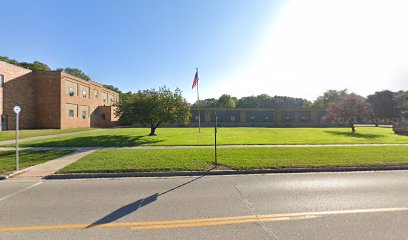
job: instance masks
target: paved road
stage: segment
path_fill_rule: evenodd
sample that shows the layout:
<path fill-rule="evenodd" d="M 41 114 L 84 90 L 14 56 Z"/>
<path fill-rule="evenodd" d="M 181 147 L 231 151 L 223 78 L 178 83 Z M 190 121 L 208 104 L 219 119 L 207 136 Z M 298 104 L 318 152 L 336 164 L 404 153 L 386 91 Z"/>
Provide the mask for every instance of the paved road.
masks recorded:
<path fill-rule="evenodd" d="M 408 239 L 408 171 L 391 171 L 385 172 L 286 174 L 161 178 L 99 179 L 87 180 L 13 181 L 0 181 L 0 239 L 192 239 L 396 239 Z"/>

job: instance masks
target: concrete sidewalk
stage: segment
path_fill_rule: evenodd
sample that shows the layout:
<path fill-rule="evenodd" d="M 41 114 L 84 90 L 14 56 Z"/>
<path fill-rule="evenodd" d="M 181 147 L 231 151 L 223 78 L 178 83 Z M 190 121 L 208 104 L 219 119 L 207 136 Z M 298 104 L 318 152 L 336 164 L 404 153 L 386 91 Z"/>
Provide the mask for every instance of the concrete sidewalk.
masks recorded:
<path fill-rule="evenodd" d="M 80 159 L 92 153 L 97 150 L 82 150 L 66 155 L 60 158 L 56 159 L 40 164 L 24 169 L 13 174 L 9 176 L 7 180 L 16 180 L 37 179 L 41 179 L 49 175 L 53 174 L 59 170 Z"/>
<path fill-rule="evenodd" d="M 327 147 L 367 147 L 390 146 L 408 146 L 408 143 L 394 144 L 378 144 L 375 143 L 371 144 L 318 144 L 314 145 L 308 144 L 301 144 L 281 145 L 283 144 L 275 145 L 217 145 L 217 148 L 304 148 Z M 134 149 L 138 149 L 142 150 L 147 149 L 196 149 L 215 148 L 212 145 L 208 146 L 143 146 L 121 147 L 23 147 L 19 150 L 76 150 L 87 151 L 92 150 L 115 149 L 121 150 Z M 0 147 L 0 151 L 13 151 L 16 149 L 13 147 Z"/>
<path fill-rule="evenodd" d="M 100 131 L 103 129 L 95 129 L 93 130 L 87 130 L 75 132 L 50 135 L 39 136 L 35 137 L 25 138 L 19 140 L 20 143 L 32 141 L 41 140 L 47 139 L 60 137 L 77 135 L 85 133 L 90 133 Z M 10 140 L 0 141 L 0 146 L 8 145 L 13 144 L 15 143 L 15 139 Z"/>

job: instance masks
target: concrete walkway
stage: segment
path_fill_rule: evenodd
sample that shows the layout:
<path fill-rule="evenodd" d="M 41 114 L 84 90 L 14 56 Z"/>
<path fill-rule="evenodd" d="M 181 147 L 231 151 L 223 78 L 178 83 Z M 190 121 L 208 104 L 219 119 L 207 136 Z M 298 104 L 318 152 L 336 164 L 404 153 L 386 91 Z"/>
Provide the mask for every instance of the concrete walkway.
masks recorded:
<path fill-rule="evenodd" d="M 66 155 L 63 157 L 56 159 L 40 164 L 24 169 L 20 171 L 16 172 L 10 176 L 9 176 L 7 180 L 39 180 L 49 175 L 53 174 L 59 170 L 76 161 L 97 150 L 82 150 Z"/>
<path fill-rule="evenodd" d="M 408 146 L 408 143 L 402 143 L 400 144 L 320 144 L 312 145 L 308 144 L 290 145 L 217 145 L 217 148 L 297 148 L 328 147 L 365 147 L 388 146 Z M 19 150 L 77 150 L 84 151 L 110 149 L 126 150 L 127 149 L 180 149 L 190 149 L 194 148 L 201 149 L 210 148 L 214 148 L 214 146 L 135 146 L 131 147 L 23 147 Z M 16 149 L 13 147 L 0 147 L 0 151 L 13 151 Z"/>
<path fill-rule="evenodd" d="M 90 133 L 100 131 L 104 129 L 95 129 L 93 130 L 87 130 L 75 132 L 50 135 L 39 136 L 35 137 L 25 138 L 19 140 L 20 143 L 31 141 L 41 140 L 55 138 L 60 137 L 77 135 L 85 133 Z M 0 146 L 8 145 L 13 144 L 15 143 L 15 139 L 10 140 L 0 141 Z"/>

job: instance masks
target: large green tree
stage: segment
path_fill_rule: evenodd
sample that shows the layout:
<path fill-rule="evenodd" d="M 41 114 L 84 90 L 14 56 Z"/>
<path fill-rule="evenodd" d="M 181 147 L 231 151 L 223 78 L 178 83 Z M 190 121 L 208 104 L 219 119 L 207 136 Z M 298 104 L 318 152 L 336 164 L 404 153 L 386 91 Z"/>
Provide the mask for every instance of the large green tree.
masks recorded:
<path fill-rule="evenodd" d="M 387 90 L 383 90 L 385 91 L 375 92 L 374 94 L 367 96 L 367 100 L 371 105 L 373 109 L 374 114 L 377 119 L 392 119 L 398 117 L 399 117 L 398 108 L 398 106 L 395 97 L 395 93 L 391 91 Z"/>
<path fill-rule="evenodd" d="M 169 89 L 165 87 L 162 87 L 158 90 L 152 89 L 137 92 L 139 93 L 130 94 L 126 100 L 118 104 L 118 109 L 117 114 L 120 116 L 121 122 L 126 122 L 132 124 L 149 124 L 151 130 L 149 135 L 154 136 L 157 128 L 163 124 L 168 123 L 170 124 L 179 123 L 186 125 L 188 124 L 191 116 L 189 103 L 182 97 L 181 91 L 177 89 L 173 92 Z"/>
<path fill-rule="evenodd" d="M 235 108 L 235 102 L 232 96 L 227 94 L 222 94 L 216 102 L 216 107 L 221 108 Z"/>
<path fill-rule="evenodd" d="M 394 100 L 396 104 L 396 109 L 398 118 L 399 117 L 408 117 L 408 91 L 402 91 L 402 90 L 395 93 L 394 94 Z"/>
<path fill-rule="evenodd" d="M 324 108 L 328 107 L 329 103 L 336 101 L 342 98 L 343 97 L 348 95 L 347 91 L 349 90 L 345 89 L 343 90 L 329 90 L 323 93 L 323 95 L 318 97 L 314 102 L 313 101 L 312 107 L 319 108 Z"/>
<path fill-rule="evenodd" d="M 363 97 L 355 94 L 350 94 L 345 96 L 338 100 L 330 103 L 329 104 L 326 110 L 326 120 L 331 122 L 344 123 L 348 123 L 351 128 L 353 133 L 355 132 L 355 128 L 354 124 L 359 121 L 363 120 L 363 119 L 372 115 L 372 110 L 370 106 Z"/>

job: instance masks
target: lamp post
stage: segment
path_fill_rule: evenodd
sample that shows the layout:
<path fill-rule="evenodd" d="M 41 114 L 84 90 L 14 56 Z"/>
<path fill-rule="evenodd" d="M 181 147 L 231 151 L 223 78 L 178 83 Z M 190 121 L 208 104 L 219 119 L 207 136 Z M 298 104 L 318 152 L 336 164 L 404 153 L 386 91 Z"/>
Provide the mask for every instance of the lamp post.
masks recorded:
<path fill-rule="evenodd" d="M 19 169 L 19 115 L 21 111 L 21 107 L 19 106 L 15 106 L 13 109 L 13 110 L 16 114 L 16 133 L 15 131 L 16 139 L 16 146 L 15 144 L 16 152 L 16 171 L 20 170 Z"/>

